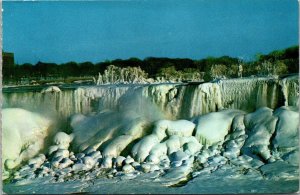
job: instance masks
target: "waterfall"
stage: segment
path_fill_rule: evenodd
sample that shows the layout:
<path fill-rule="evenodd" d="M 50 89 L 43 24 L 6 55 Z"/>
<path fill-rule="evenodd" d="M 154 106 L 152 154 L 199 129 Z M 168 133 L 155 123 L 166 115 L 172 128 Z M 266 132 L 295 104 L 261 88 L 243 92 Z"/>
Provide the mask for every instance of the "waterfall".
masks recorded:
<path fill-rule="evenodd" d="M 266 106 L 273 109 L 282 106 L 298 106 L 299 88 L 298 76 L 293 76 L 282 79 L 266 78 L 251 78 L 220 80 L 221 81 L 198 84 L 174 84 L 170 83 L 164 84 L 138 84 L 116 85 L 112 84 L 108 85 L 86 86 L 77 87 L 73 89 L 67 88 L 58 93 L 40 93 L 40 91 L 16 91 L 7 89 L 3 91 L 3 108 L 14 107 L 22 108 L 34 111 L 55 112 L 60 117 L 65 119 L 75 113 L 80 113 L 87 114 L 101 111 L 106 109 L 113 110 L 117 110 L 121 107 L 127 106 L 133 106 L 137 109 L 141 110 L 150 109 L 149 103 L 156 109 L 161 111 L 166 118 L 171 119 L 188 118 L 215 111 L 225 108 L 239 109 L 247 112 L 251 112 L 260 107 Z M 148 107 L 144 106 L 148 103 Z"/>
<path fill-rule="evenodd" d="M 288 77 L 283 79 L 279 81 L 279 83 L 281 87 L 284 98 L 284 105 L 286 106 L 290 105 L 294 105 L 298 107 L 299 105 L 299 78 L 298 76 L 294 76 L 292 77 Z"/>

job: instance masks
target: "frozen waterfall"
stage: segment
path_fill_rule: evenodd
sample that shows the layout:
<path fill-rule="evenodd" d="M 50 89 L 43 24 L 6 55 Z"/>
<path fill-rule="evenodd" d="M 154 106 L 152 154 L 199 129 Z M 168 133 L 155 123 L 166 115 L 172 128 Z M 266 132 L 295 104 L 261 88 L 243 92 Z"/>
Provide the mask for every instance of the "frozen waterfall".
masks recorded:
<path fill-rule="evenodd" d="M 292 76 L 283 79 L 267 78 L 249 78 L 221 80 L 215 82 L 180 84 L 176 83 L 156 84 L 139 84 L 86 86 L 62 89 L 61 93 L 40 93 L 40 91 L 19 91 L 10 92 L 8 88 L 3 90 L 3 107 L 13 107 L 24 108 L 30 110 L 41 110 L 58 114 L 58 116 L 64 119 L 75 113 L 88 114 L 94 112 L 98 112 L 106 109 L 117 110 L 124 106 L 145 111 L 145 105 L 150 105 L 161 112 L 165 118 L 171 119 L 188 118 L 215 111 L 225 108 L 238 109 L 249 112 L 261 107 L 266 106 L 270 108 L 276 108 L 280 106 L 298 106 L 299 88 L 298 76 Z"/>

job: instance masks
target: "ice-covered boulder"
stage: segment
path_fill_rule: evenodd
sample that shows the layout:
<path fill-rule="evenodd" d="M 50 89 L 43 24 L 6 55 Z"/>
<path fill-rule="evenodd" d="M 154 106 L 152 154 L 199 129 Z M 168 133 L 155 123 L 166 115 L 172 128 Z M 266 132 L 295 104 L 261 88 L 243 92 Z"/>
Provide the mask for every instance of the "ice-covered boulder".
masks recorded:
<path fill-rule="evenodd" d="M 152 155 L 153 155 L 159 158 L 160 157 L 164 155 L 167 155 L 168 149 L 167 144 L 166 146 L 166 142 L 162 142 L 164 143 L 160 143 L 154 146 L 151 150 L 149 154 Z"/>
<path fill-rule="evenodd" d="M 232 122 L 233 118 L 237 115 L 243 114 L 243 112 L 242 111 L 234 110 L 226 110 L 218 112 L 214 112 L 200 116 L 195 119 L 195 123 L 197 124 L 196 129 L 196 133 L 195 137 L 199 140 L 200 143 L 210 145 L 220 141 L 223 141 L 225 137 L 228 133 L 231 127 Z"/>
<path fill-rule="evenodd" d="M 101 167 L 104 168 L 112 168 L 112 158 L 110 157 L 106 157 L 104 158 L 103 159 L 103 160 L 101 164 Z"/>
<path fill-rule="evenodd" d="M 83 158 L 83 162 L 88 168 L 92 168 L 96 163 L 95 159 L 94 159 L 91 157 L 87 156 Z"/>
<path fill-rule="evenodd" d="M 28 160 L 38 154 L 45 146 L 45 138 L 51 134 L 52 130 L 51 125 L 53 124 L 51 120 L 36 113 L 31 112 L 23 109 L 17 108 L 8 108 L 2 110 L 2 168 L 5 162 L 6 168 L 11 169 L 18 165 L 23 161 Z"/>
<path fill-rule="evenodd" d="M 181 166 L 178 167 L 174 167 L 170 169 L 159 179 L 162 184 L 168 186 L 170 186 L 181 182 L 182 181 L 187 179 L 187 175 L 192 171 L 193 163 L 193 159 L 188 159 L 183 161 Z"/>
<path fill-rule="evenodd" d="M 34 166 L 38 167 L 43 164 L 46 159 L 45 155 L 43 154 L 39 154 L 39 155 L 29 160 L 28 163 L 30 165 L 36 165 Z"/>
<path fill-rule="evenodd" d="M 124 173 L 130 173 L 134 171 L 135 170 L 133 166 L 129 164 L 125 164 L 127 165 L 124 165 L 122 169 Z"/>
<path fill-rule="evenodd" d="M 58 132 L 54 137 L 53 141 L 57 146 L 58 144 L 59 148 L 64 149 L 68 149 L 70 144 L 72 141 L 74 137 L 74 135 L 72 134 L 69 135 L 64 132 Z"/>
<path fill-rule="evenodd" d="M 74 162 L 68 158 L 63 158 L 61 161 L 61 162 L 58 166 L 59 169 L 63 169 L 72 165 L 73 163 L 74 165 Z"/>
<path fill-rule="evenodd" d="M 117 167 L 121 167 L 122 166 L 124 161 L 125 161 L 126 158 L 123 156 L 119 156 L 115 159 L 115 163 Z"/>
<path fill-rule="evenodd" d="M 53 156 L 54 158 L 59 157 L 60 157 L 60 156 L 65 158 L 68 157 L 69 157 L 69 151 L 66 149 L 58 149 L 54 154 Z"/>
<path fill-rule="evenodd" d="M 260 158 L 263 158 L 263 160 L 267 160 L 271 157 L 270 144 L 270 140 L 273 134 L 274 133 L 278 118 L 274 116 L 273 115 L 273 110 L 266 107 L 263 107 L 252 113 L 248 114 L 245 116 L 245 120 L 246 132 L 248 136 L 247 140 L 246 140 L 242 149 L 242 152 L 248 155 L 257 156 Z"/>
<path fill-rule="evenodd" d="M 155 127 L 153 131 L 153 134 L 157 135 L 157 137 L 161 140 L 167 136 L 177 135 L 180 136 L 192 136 L 194 128 L 195 128 L 195 124 L 189 121 L 185 120 L 178 120 L 174 121 L 166 120 L 161 120 L 155 123 Z"/>
<path fill-rule="evenodd" d="M 191 141 L 186 143 L 183 145 L 183 148 L 184 152 L 190 155 L 194 155 L 195 154 L 201 150 L 202 146 L 199 142 L 195 142 Z"/>
<path fill-rule="evenodd" d="M 149 154 L 151 150 L 155 145 L 159 143 L 159 140 L 157 136 L 152 134 L 147 136 L 146 136 L 142 139 L 136 144 L 133 147 L 131 152 L 133 156 L 137 162 L 143 162 Z"/>
<path fill-rule="evenodd" d="M 294 148 L 299 146 L 299 113 L 298 108 L 284 107 L 283 107 L 276 109 L 274 112 L 274 116 L 278 116 L 278 123 L 276 127 L 276 133 L 275 137 L 273 141 L 274 147 L 278 150 L 286 150 L 289 148 Z"/>
<path fill-rule="evenodd" d="M 102 153 L 104 157 L 115 157 L 119 156 L 124 149 L 133 141 L 133 136 L 129 135 L 122 135 L 115 138 L 104 148 L 103 153 Z"/>
<path fill-rule="evenodd" d="M 92 157 L 93 159 L 97 159 L 102 158 L 102 155 L 100 151 L 94 151 L 90 152 L 86 155 Z"/>
<path fill-rule="evenodd" d="M 178 152 L 172 152 L 174 153 L 170 154 L 170 158 L 171 162 L 174 161 L 180 161 L 187 160 L 189 158 L 189 154 L 188 156 L 185 152 L 181 151 L 176 151 Z"/>
<path fill-rule="evenodd" d="M 73 123 L 74 142 L 75 150 L 81 152 L 88 148 L 98 149 L 104 142 L 112 142 L 117 145 L 121 144 L 121 139 L 113 141 L 116 137 L 126 135 L 128 139 L 131 135 L 131 140 L 127 139 L 130 143 L 132 140 L 137 139 L 147 134 L 149 122 L 133 112 L 121 113 L 110 111 L 105 111 L 93 116 L 86 117 L 85 119 L 77 121 L 76 116 L 71 123 Z M 122 151 L 116 152 L 118 153 Z M 114 155 L 115 156 L 119 154 Z"/>
<path fill-rule="evenodd" d="M 151 154 L 146 158 L 146 162 L 149 162 L 154 164 L 158 164 L 160 161 L 159 157 L 153 154 Z"/>
<path fill-rule="evenodd" d="M 168 155 L 179 150 L 180 149 L 182 145 L 181 144 L 181 137 L 174 135 L 172 136 L 168 139 L 165 141 L 168 149 Z"/>
<path fill-rule="evenodd" d="M 48 154 L 51 155 L 59 149 L 59 146 L 55 145 L 51 146 L 48 148 Z"/>
<path fill-rule="evenodd" d="M 165 156 L 182 149 L 183 145 L 185 145 L 185 150 L 190 154 L 194 154 L 200 150 L 202 145 L 198 142 L 196 138 L 192 136 L 195 126 L 195 124 L 189 121 L 185 120 L 172 121 L 168 120 L 160 120 L 155 122 L 153 130 L 151 134 L 143 138 L 137 143 L 133 147 L 132 152 L 133 156 L 137 161 L 142 162 L 147 158 L 147 162 L 152 162 L 157 164 L 161 157 Z"/>

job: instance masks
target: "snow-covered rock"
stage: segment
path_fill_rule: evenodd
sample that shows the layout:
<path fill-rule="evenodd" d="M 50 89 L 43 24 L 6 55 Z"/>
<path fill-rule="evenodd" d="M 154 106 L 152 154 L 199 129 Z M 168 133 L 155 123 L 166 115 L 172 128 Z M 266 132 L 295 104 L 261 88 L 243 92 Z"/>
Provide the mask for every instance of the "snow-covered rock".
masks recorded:
<path fill-rule="evenodd" d="M 88 168 L 92 168 L 96 163 L 95 159 L 94 159 L 91 157 L 87 156 L 83 158 L 83 162 Z"/>
<path fill-rule="evenodd" d="M 273 142 L 274 146 L 277 150 L 285 150 L 289 148 L 299 147 L 299 112 L 298 108 L 292 109 L 294 108 L 288 107 L 282 107 L 275 110 L 274 115 L 278 117 L 278 122 L 276 128 L 276 134 Z"/>
<path fill-rule="evenodd" d="M 152 134 L 147 136 L 146 136 L 142 139 L 136 144 L 133 147 L 131 152 L 133 156 L 137 162 L 143 162 L 149 154 L 151 150 L 155 145 L 159 143 L 159 139 L 156 135 Z"/>
<path fill-rule="evenodd" d="M 164 143 L 160 143 L 154 146 L 151 150 L 149 154 L 154 156 L 158 158 L 162 156 L 167 155 L 168 149 L 167 144 L 166 146 L 166 142 L 162 142 Z"/>
<path fill-rule="evenodd" d="M 232 121 L 235 116 L 243 113 L 242 111 L 234 110 L 226 110 L 218 112 L 214 112 L 207 114 L 203 115 L 195 119 L 196 125 L 197 123 L 196 130 L 196 137 L 199 141 L 200 143 L 210 145 L 224 140 L 225 137 L 228 133 L 231 127 Z"/>
<path fill-rule="evenodd" d="M 180 136 L 192 136 L 193 131 L 195 127 L 195 124 L 189 121 L 185 120 L 169 121 L 171 120 L 161 120 L 157 122 L 156 121 L 155 126 L 153 132 L 153 134 L 157 135 L 157 137 L 161 140 L 165 138 L 167 136 L 177 135 Z"/>
<path fill-rule="evenodd" d="M 103 152 L 103 155 L 117 157 L 128 144 L 132 141 L 146 135 L 147 129 L 148 122 L 133 111 L 129 111 L 125 113 L 114 112 L 110 111 L 105 111 L 78 121 L 75 117 L 71 123 L 77 124 L 73 126 L 74 139 L 73 143 L 76 151 L 81 152 L 89 148 L 96 150 L 98 148 L 105 142 L 111 142 L 111 145 L 109 147 L 105 148 L 105 152 Z M 122 136 L 119 139 L 118 136 Z"/>
<path fill-rule="evenodd" d="M 107 157 L 103 158 L 103 160 L 101 166 L 103 168 L 112 168 L 112 158 L 110 157 Z"/>
<path fill-rule="evenodd" d="M 265 107 L 263 107 L 252 113 L 246 115 L 245 118 L 245 124 L 247 131 L 248 137 L 244 144 L 243 149 L 242 147 L 242 152 L 249 155 L 257 155 L 264 160 L 268 160 L 271 156 L 270 146 L 271 146 L 270 140 L 275 131 L 275 129 L 277 122 L 278 118 L 275 116 L 273 116 L 273 110 Z"/>
<path fill-rule="evenodd" d="M 124 173 L 130 173 L 134 171 L 135 170 L 133 166 L 129 164 L 125 164 L 127 165 L 124 165 L 122 169 Z"/>
<path fill-rule="evenodd" d="M 74 134 L 73 136 L 73 134 L 69 135 L 64 132 L 58 132 L 54 137 L 53 142 L 57 145 L 59 145 L 61 149 L 68 149 L 69 146 L 73 139 Z"/>
<path fill-rule="evenodd" d="M 43 154 L 39 154 L 39 155 L 29 160 L 28 163 L 29 165 L 34 164 L 38 166 L 38 167 L 43 164 L 46 159 L 45 155 Z"/>
<path fill-rule="evenodd" d="M 124 149 L 133 141 L 133 136 L 129 135 L 122 135 L 113 139 L 105 148 L 102 153 L 104 157 L 115 157 L 119 156 Z"/>
<path fill-rule="evenodd" d="M 126 158 L 122 156 L 118 156 L 115 160 L 115 163 L 117 167 L 121 167 L 122 166 L 124 161 L 125 161 Z"/>
<path fill-rule="evenodd" d="M 68 158 L 64 158 L 64 160 L 63 158 L 61 162 L 58 166 L 58 168 L 61 169 L 68 167 L 73 164 L 74 164 L 74 162 Z"/>

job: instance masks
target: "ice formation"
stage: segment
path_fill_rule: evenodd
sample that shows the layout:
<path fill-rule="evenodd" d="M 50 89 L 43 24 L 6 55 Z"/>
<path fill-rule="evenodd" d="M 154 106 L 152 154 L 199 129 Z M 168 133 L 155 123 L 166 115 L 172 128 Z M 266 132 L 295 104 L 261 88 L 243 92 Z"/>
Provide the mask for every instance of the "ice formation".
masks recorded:
<path fill-rule="evenodd" d="M 282 79 L 268 78 L 248 78 L 221 80 L 214 82 L 194 84 L 175 83 L 153 84 L 111 84 L 95 86 L 86 86 L 76 87 L 72 89 L 60 87 L 61 93 L 42 93 L 31 90 L 32 91 L 13 92 L 8 89 L 4 89 L 3 98 L 3 107 L 18 107 L 26 109 L 42 109 L 54 112 L 61 118 L 67 120 L 68 117 L 75 113 L 88 114 L 92 112 L 99 112 L 106 109 L 114 110 L 119 109 L 119 105 L 123 105 L 131 98 L 135 97 L 135 105 L 142 110 L 146 100 L 154 104 L 166 118 L 171 119 L 192 118 L 207 113 L 218 111 L 224 108 L 238 109 L 249 112 L 253 112 L 258 108 L 266 106 L 273 109 L 282 106 L 298 106 L 299 88 L 298 76 L 293 76 Z"/>
<path fill-rule="evenodd" d="M 39 94 L 45 97 L 49 96 L 56 97 L 57 102 L 64 93 L 72 94 L 72 100 L 80 101 L 68 110 L 72 114 L 68 115 L 68 129 L 64 129 L 51 137 L 51 143 L 44 151 L 39 149 L 32 155 L 22 162 L 20 167 L 8 166 L 11 181 L 19 185 L 23 185 L 37 178 L 44 179 L 53 183 L 80 181 L 91 181 L 89 186 L 98 179 L 105 177 L 112 181 L 123 181 L 127 180 L 140 181 L 145 180 L 160 186 L 173 186 L 182 185 L 187 182 L 191 185 L 198 180 L 205 182 L 201 177 L 215 175 L 219 176 L 230 171 L 242 178 L 258 178 L 263 180 L 283 178 L 287 180 L 296 180 L 299 173 L 299 134 L 298 130 L 299 120 L 295 89 L 299 85 L 290 78 L 282 83 L 276 80 L 256 79 L 251 83 L 248 79 L 240 80 L 242 86 L 238 86 L 239 80 L 232 80 L 195 85 L 180 85 L 176 84 L 133 86 L 114 86 L 82 87 L 72 91 L 57 93 Z M 2 111 L 4 135 L 9 139 L 15 140 L 16 135 L 29 127 L 35 129 L 26 133 L 39 131 L 48 132 L 51 123 L 44 117 L 22 109 L 5 109 Z M 3 148 L 7 148 L 7 155 L 13 154 L 9 149 L 13 143 L 20 154 L 24 142 L 6 142 Z M 47 135 L 34 137 L 34 143 L 43 143 Z M 251 84 L 250 88 L 243 89 L 245 82 Z M 231 178 L 233 174 L 225 174 L 224 179 Z M 295 91 L 284 95 L 286 89 Z M 254 97 L 255 103 L 249 101 L 249 97 Z M 240 90 L 244 90 L 244 95 L 236 92 Z M 16 118 L 16 113 L 24 114 Z M 262 93 L 271 90 L 275 93 Z M 85 107 L 85 112 L 79 107 Z M 33 128 L 37 123 L 39 128 Z M 15 157 L 6 157 L 7 160 Z M 225 91 L 229 95 L 225 97 Z M 11 131 L 8 129 L 20 129 Z"/>
<path fill-rule="evenodd" d="M 226 111 L 214 112 L 204 115 L 203 115 L 195 119 L 196 124 L 197 122 L 196 133 L 196 137 L 201 143 L 206 144 L 213 144 L 224 140 L 225 137 L 228 133 L 231 127 L 232 121 L 236 115 L 242 114 L 243 112 L 236 110 L 224 110 Z"/>
<path fill-rule="evenodd" d="M 298 136 L 298 125 L 299 114 L 295 107 L 280 107 L 274 111 L 268 107 L 263 107 L 248 115 L 242 111 L 229 109 L 207 114 L 189 120 L 159 120 L 155 122 L 151 122 L 139 117 L 137 113 L 130 113 L 121 120 L 119 113 L 110 111 L 101 112 L 95 115 L 87 116 L 75 115 L 70 122 L 74 133 L 68 134 L 59 131 L 53 138 L 53 145 L 49 147 L 47 153 L 37 155 L 38 151 L 28 159 L 28 163 L 19 170 L 14 178 L 21 180 L 25 176 L 29 178 L 54 176 L 59 172 L 63 172 L 56 182 L 61 182 L 67 177 L 76 177 L 76 173 L 83 172 L 90 172 L 96 169 L 110 170 L 107 177 L 135 177 L 139 174 L 154 174 L 158 182 L 167 186 L 174 185 L 191 177 L 196 177 L 206 172 L 214 172 L 230 164 L 255 169 L 259 169 L 267 175 L 279 165 L 285 165 L 289 171 L 285 177 L 293 177 L 299 159 Z M 113 123 L 107 119 L 120 122 Z M 279 164 L 282 160 L 287 164 Z M 18 109 L 11 112 L 21 112 Z M 39 137 L 39 140 L 44 140 L 44 137 Z M 6 109 L 3 116 L 7 116 Z M 27 111 L 20 110 L 28 115 Z M 9 121 L 7 117 L 3 121 Z M 100 171 L 99 174 L 107 174 Z M 273 178 L 274 174 L 269 176 Z"/>
<path fill-rule="evenodd" d="M 45 88 L 40 92 L 43 93 L 47 93 L 51 92 L 54 93 L 52 92 L 58 93 L 56 92 L 60 92 L 62 91 L 58 88 L 60 87 L 54 86 L 50 86 Z"/>
<path fill-rule="evenodd" d="M 52 121 L 36 113 L 30 112 L 29 111 L 17 108 L 8 108 L 2 110 L 2 170 L 11 169 L 19 165 L 22 161 L 26 161 L 32 158 L 40 152 L 45 146 L 45 138 L 51 134 L 51 130 Z"/>

